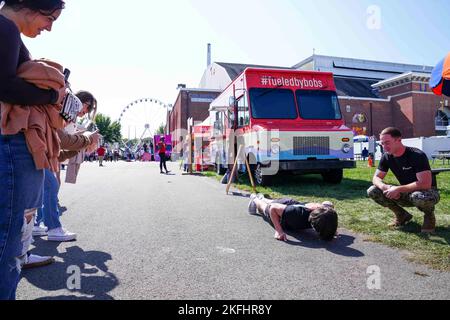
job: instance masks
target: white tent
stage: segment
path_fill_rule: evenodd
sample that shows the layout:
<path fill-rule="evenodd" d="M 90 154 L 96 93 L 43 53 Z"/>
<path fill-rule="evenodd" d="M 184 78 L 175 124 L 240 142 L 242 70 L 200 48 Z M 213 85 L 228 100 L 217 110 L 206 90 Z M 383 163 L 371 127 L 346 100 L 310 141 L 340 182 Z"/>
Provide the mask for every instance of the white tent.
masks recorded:
<path fill-rule="evenodd" d="M 355 136 L 353 139 L 354 142 L 369 142 L 369 137 L 364 135 L 357 135 L 359 136 Z"/>

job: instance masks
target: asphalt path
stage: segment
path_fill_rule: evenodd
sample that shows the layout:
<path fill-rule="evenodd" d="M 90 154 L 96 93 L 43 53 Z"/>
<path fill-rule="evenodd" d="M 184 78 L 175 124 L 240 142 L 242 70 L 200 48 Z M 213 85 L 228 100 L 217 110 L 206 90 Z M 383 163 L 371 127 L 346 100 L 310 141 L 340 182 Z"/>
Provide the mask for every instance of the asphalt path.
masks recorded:
<path fill-rule="evenodd" d="M 225 186 L 208 177 L 183 175 L 175 162 L 167 164 L 174 173 L 162 176 L 156 163 L 133 163 L 108 163 L 101 169 L 95 162 L 82 165 L 76 186 L 64 184 L 60 193 L 61 204 L 67 208 L 62 217 L 64 227 L 78 234 L 78 241 L 68 243 L 51 243 L 44 238 L 37 238 L 32 253 L 55 256 L 56 262 L 52 265 L 36 269 L 23 271 L 17 294 L 18 299 L 81 299 L 210 300 L 232 300 L 373 299 L 450 299 L 450 273 L 431 270 L 425 266 L 409 262 L 406 258 L 408 253 L 365 241 L 364 237 L 341 229 L 339 238 L 330 244 L 319 241 L 315 234 L 309 231 L 289 236 L 289 242 L 284 243 L 274 240 L 272 226 L 260 217 L 247 214 L 248 196 L 233 189 L 233 194 L 226 195 Z"/>

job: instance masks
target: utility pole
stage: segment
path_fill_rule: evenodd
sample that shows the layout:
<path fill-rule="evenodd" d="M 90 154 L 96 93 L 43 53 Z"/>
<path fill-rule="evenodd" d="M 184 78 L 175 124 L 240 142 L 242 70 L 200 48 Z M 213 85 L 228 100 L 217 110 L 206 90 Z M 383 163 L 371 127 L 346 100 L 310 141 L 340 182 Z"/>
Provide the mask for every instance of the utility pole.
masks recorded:
<path fill-rule="evenodd" d="M 374 136 L 373 123 L 373 104 L 371 101 L 370 106 L 370 135 L 371 137 Z"/>

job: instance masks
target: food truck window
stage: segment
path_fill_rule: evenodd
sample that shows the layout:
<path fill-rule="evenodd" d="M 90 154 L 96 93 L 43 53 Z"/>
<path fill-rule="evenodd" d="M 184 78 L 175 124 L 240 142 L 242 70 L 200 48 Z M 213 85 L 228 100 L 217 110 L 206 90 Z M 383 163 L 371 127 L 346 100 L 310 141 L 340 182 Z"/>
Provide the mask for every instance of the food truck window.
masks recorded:
<path fill-rule="evenodd" d="M 216 132 L 222 134 L 223 132 L 224 127 L 223 124 L 223 113 L 221 112 L 216 112 L 215 116 L 216 118 L 216 119 L 214 123 L 214 128 Z"/>
<path fill-rule="evenodd" d="M 234 128 L 234 113 L 232 109 L 228 109 L 227 114 L 228 128 Z"/>
<path fill-rule="evenodd" d="M 249 125 L 249 109 L 248 102 L 246 94 L 245 94 L 240 98 L 238 100 L 238 126 L 241 127 Z"/>
<path fill-rule="evenodd" d="M 250 90 L 250 105 L 252 113 L 252 117 L 255 119 L 296 119 L 298 116 L 297 109 L 295 103 L 294 95 L 293 91 L 289 89 L 269 88 L 254 88 Z"/>
<path fill-rule="evenodd" d="M 303 90 L 297 90 L 296 94 L 300 112 L 300 116 L 304 119 L 313 120 L 338 120 L 342 119 L 338 97 L 334 91 Z"/>

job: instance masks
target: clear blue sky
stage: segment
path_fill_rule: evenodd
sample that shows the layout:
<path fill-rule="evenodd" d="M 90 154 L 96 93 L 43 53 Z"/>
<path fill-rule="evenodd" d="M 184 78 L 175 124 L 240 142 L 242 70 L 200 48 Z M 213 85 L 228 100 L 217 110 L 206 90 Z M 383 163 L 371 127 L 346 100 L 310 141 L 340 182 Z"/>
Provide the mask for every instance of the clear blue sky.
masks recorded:
<path fill-rule="evenodd" d="M 317 54 L 417 64 L 435 65 L 450 49 L 450 0 L 388 0 L 230 0 L 224 1 L 188 0 L 155 1 L 143 0 L 67 0 L 67 6 L 51 33 L 46 33 L 38 38 L 24 40 L 35 58 L 46 57 L 57 61 L 72 69 L 72 83 L 74 88 L 91 90 L 98 98 L 100 111 L 116 119 L 126 104 L 139 97 L 154 97 L 168 103 L 174 103 L 177 95 L 176 87 L 178 83 L 185 83 L 190 87 L 197 87 L 206 66 L 206 44 L 211 43 L 213 47 L 213 61 L 291 66 L 310 56 L 315 48 Z M 375 5 L 375 11 L 367 9 Z"/>

